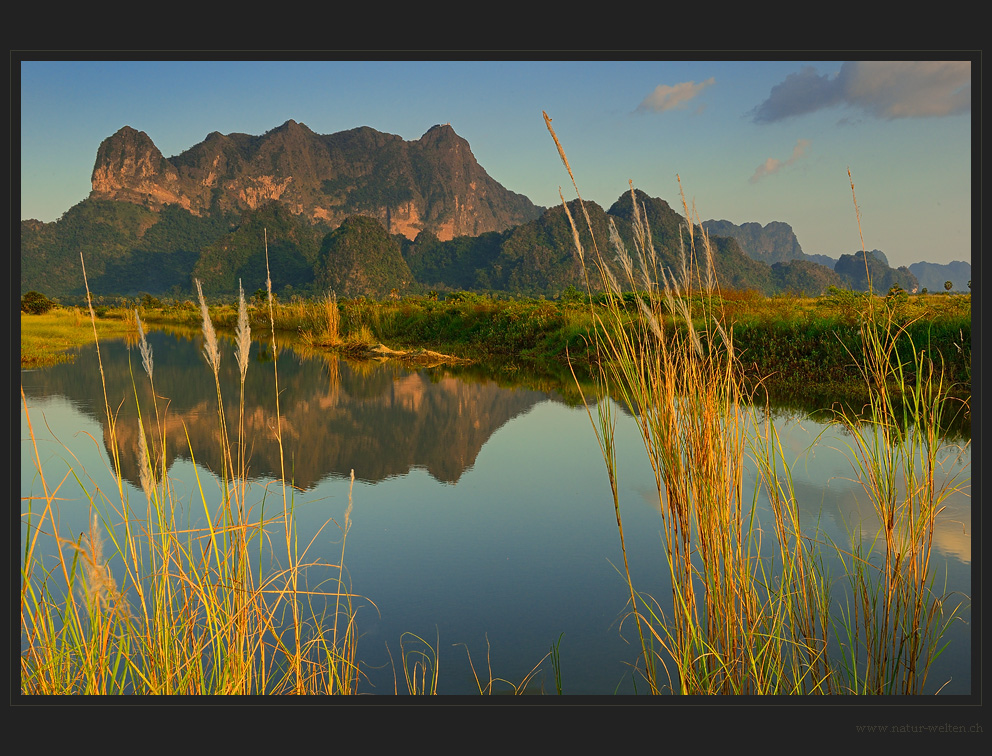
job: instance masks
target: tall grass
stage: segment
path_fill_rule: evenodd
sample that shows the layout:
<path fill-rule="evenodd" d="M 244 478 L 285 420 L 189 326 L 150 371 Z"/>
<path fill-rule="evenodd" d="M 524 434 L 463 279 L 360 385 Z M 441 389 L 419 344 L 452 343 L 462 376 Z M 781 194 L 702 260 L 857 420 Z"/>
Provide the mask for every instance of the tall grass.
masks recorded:
<path fill-rule="evenodd" d="M 852 451 L 856 469 L 883 522 L 886 562 L 879 572 L 858 552 L 846 565 L 857 600 L 845 619 L 833 622 L 834 598 L 823 568 L 818 533 L 803 533 L 789 468 L 769 415 L 748 389 L 715 274 L 710 240 L 682 194 L 684 220 L 679 270 L 662 268 L 632 186 L 634 250 L 627 250 L 615 228 L 610 228 L 611 265 L 592 234 L 593 250 L 583 250 L 574 219 L 562 197 L 588 284 L 594 278 L 609 295 L 589 309 L 595 325 L 591 338 L 600 368 L 598 397 L 617 396 L 635 418 L 655 481 L 663 525 L 662 544 L 672 586 L 671 609 L 636 590 L 629 570 L 620 505 L 614 437 L 616 418 L 608 399 L 586 405 L 601 448 L 611 486 L 631 608 L 641 646 L 640 669 L 653 693 L 789 694 L 919 692 L 949 617 L 928 580 L 929 561 L 938 492 L 934 469 L 947 387 L 922 355 L 914 373 L 920 378 L 910 390 L 901 367 L 890 359 L 900 329 L 882 329 L 871 311 L 863 318 L 864 378 L 873 397 L 871 420 Z M 895 378 L 910 394 L 899 424 L 884 388 Z M 758 505 L 768 501 L 776 545 L 763 544 Z M 546 123 L 585 214 L 585 207 L 561 144 L 546 113 Z M 636 300 L 640 316 L 631 321 L 622 304 L 626 291 L 645 292 Z M 827 653 L 836 627 L 844 653 L 840 660 Z M 744 490 L 745 470 L 750 466 L 758 475 L 750 498 Z M 903 497 L 895 489 L 896 459 L 903 459 Z M 837 421 L 853 429 L 853 420 L 843 414 Z M 901 685 L 879 683 L 899 676 Z M 918 428 L 904 437 L 897 428 Z"/>
<path fill-rule="evenodd" d="M 142 407 L 135 385 L 141 491 L 126 485 L 121 472 L 117 412 L 103 393 L 112 462 L 113 490 L 105 490 L 76 462 L 56 485 L 47 481 L 34 435 L 31 409 L 21 391 L 41 495 L 26 499 L 22 520 L 26 533 L 21 574 L 21 692 L 28 694 L 85 694 L 130 693 L 171 694 L 354 693 L 360 679 L 352 597 L 343 579 L 344 539 L 341 564 L 319 567 L 338 571 L 332 590 L 310 588 L 303 580 L 318 565 L 306 562 L 307 547 L 297 543 L 292 490 L 283 467 L 279 482 L 283 507 L 274 514 L 265 514 L 266 491 L 257 497 L 249 480 L 244 420 L 244 391 L 251 337 L 247 307 L 241 292 L 234 353 L 239 365 L 241 399 L 234 440 L 229 435 L 218 372 L 222 350 L 201 292 L 200 297 L 205 359 L 215 382 L 218 402 L 218 441 L 222 462 L 219 491 L 208 491 L 197 473 L 197 490 L 186 503 L 172 487 L 165 461 L 167 404 L 154 391 L 154 357 L 138 314 L 133 315 L 142 365 L 151 389 L 153 413 Z M 83 491 L 90 511 L 88 532 L 75 535 L 66 531 L 59 512 L 60 489 L 73 479 Z M 282 452 L 277 389 L 275 434 Z M 269 284 L 269 313 L 275 350 L 274 312 Z M 282 555 L 273 545 L 280 530 L 283 536 Z M 343 531 L 350 527 L 350 493 Z M 44 550 L 55 553 L 50 564 L 40 556 Z M 197 509 L 202 511 L 202 525 L 193 524 Z"/>
<path fill-rule="evenodd" d="M 858 414 L 840 412 L 836 421 L 848 430 L 848 450 L 854 474 L 878 517 L 878 533 L 856 534 L 851 552 L 839 549 L 845 558 L 851 598 L 844 612 L 845 650 L 843 669 L 847 688 L 860 693 L 891 694 L 914 694 L 922 692 L 930 665 L 943 650 L 942 637 L 963 603 L 938 591 L 931 557 L 936 521 L 949 494 L 966 488 L 962 470 L 944 471 L 941 466 L 945 413 L 965 410 L 969 400 L 954 399 L 942 365 L 935 365 L 923 345 L 916 345 L 907 330 L 911 324 L 903 321 L 889 301 L 868 296 L 858 321 L 865 358 L 858 364 L 869 395 L 867 407 Z M 850 170 L 852 196 L 860 234 L 861 218 Z M 908 351 L 911 356 L 906 362 L 899 355 Z"/>

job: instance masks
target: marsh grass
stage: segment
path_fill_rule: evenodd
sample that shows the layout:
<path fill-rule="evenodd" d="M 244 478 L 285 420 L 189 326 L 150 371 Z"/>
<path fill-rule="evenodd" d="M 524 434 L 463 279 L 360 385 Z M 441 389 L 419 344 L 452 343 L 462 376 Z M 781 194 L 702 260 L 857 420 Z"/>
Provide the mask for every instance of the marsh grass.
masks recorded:
<path fill-rule="evenodd" d="M 415 633 L 405 632 L 400 638 L 400 661 L 407 693 L 415 696 L 438 695 L 440 678 L 439 650 L 440 638 L 436 638 L 433 644 Z M 486 640 L 486 678 L 480 677 L 467 644 L 457 644 L 465 647 L 468 661 L 478 693 L 483 696 L 504 694 L 523 695 L 531 692 L 530 687 L 541 670 L 541 665 L 550 655 L 557 659 L 557 643 L 517 684 L 505 678 L 494 677 L 490 658 L 491 646 L 487 635 Z M 394 673 L 394 693 L 399 694 L 398 681 Z M 557 689 L 560 694 L 560 675 L 557 675 Z M 557 671 L 557 660 L 554 667 Z"/>
<path fill-rule="evenodd" d="M 110 450 L 112 489 L 104 490 L 76 462 L 56 485 L 50 485 L 43 470 L 26 397 L 21 393 L 41 495 L 25 499 L 21 522 L 25 532 L 20 595 L 21 651 L 20 661 L 21 691 L 26 694 L 163 694 L 354 693 L 361 678 L 351 594 L 343 578 L 344 538 L 340 565 L 319 564 L 307 561 L 308 544 L 299 544 L 294 515 L 294 495 L 284 467 L 279 481 L 282 509 L 265 513 L 266 490 L 259 498 L 247 476 L 248 463 L 244 424 L 244 386 L 251 340 L 247 304 L 240 293 L 234 354 L 239 364 L 241 399 L 235 439 L 229 437 L 218 372 L 222 352 L 206 304 L 200 296 L 205 361 L 215 381 L 218 403 L 218 443 L 221 449 L 220 491 L 210 491 L 197 474 L 197 488 L 188 503 L 181 500 L 171 484 L 165 462 L 167 401 L 155 393 L 153 355 L 137 311 L 130 318 L 155 407 L 141 407 L 136 387 L 141 490 L 134 493 L 121 474 L 117 411 L 104 397 Z M 81 487 L 90 511 L 88 531 L 74 536 L 61 525 L 59 490 L 72 479 Z M 305 578 L 313 570 L 337 572 L 337 579 L 310 587 Z M 95 313 L 90 305 L 90 318 L 99 357 L 100 345 Z M 275 351 L 274 307 L 269 287 L 269 315 Z M 40 553 L 54 543 L 54 562 L 46 563 Z M 342 532 L 346 534 L 350 525 L 350 496 Z M 203 525 L 195 525 L 196 510 L 201 510 Z M 282 452 L 281 428 L 273 429 Z"/>
<path fill-rule="evenodd" d="M 865 359 L 859 365 L 864 383 L 870 388 L 868 406 L 857 415 L 840 411 L 835 421 L 849 431 L 847 449 L 853 473 L 877 515 L 878 533 L 856 534 L 851 552 L 837 546 L 846 563 L 850 597 L 843 614 L 845 687 L 859 693 L 888 694 L 921 694 L 931 665 L 943 650 L 942 638 L 967 598 L 956 599 L 937 587 L 937 575 L 931 560 L 936 521 L 948 496 L 967 489 L 963 469 L 944 470 L 940 462 L 945 443 L 942 431 L 947 413 L 966 411 L 969 401 L 954 398 L 942 364 L 936 365 L 923 346 L 916 344 L 906 331 L 911 323 L 890 301 L 869 297 L 858 321 Z M 852 197 L 860 233 L 861 218 L 850 170 Z"/>
<path fill-rule="evenodd" d="M 21 368 L 34 368 L 74 361 L 74 349 L 94 343 L 94 333 L 89 320 L 78 307 L 68 308 L 54 308 L 41 315 L 21 313 L 20 318 L 20 360 Z M 97 323 L 97 330 L 103 338 L 122 338 L 132 332 L 131 326 L 122 320 L 115 318 L 101 318 Z"/>
<path fill-rule="evenodd" d="M 594 328 L 590 337 L 600 374 L 595 409 L 586 404 L 603 455 L 612 492 L 630 607 L 641 647 L 638 668 L 653 693 L 736 694 L 919 693 L 955 609 L 945 606 L 945 597 L 935 593 L 929 559 L 938 504 L 956 485 L 941 487 L 935 469 L 948 388 L 940 371 L 912 345 L 914 381 L 895 355 L 906 330 L 892 307 L 880 319 L 875 297 L 866 296 L 867 310 L 855 310 L 862 349 L 847 356 L 859 369 L 871 400 L 866 423 L 842 412 L 834 420 L 853 433 L 849 458 L 882 523 L 882 565 L 858 548 L 848 555 L 838 548 L 851 586 L 845 615 L 826 576 L 820 534 L 803 532 L 788 464 L 768 412 L 758 400 L 762 383 L 746 382 L 726 306 L 735 298 L 720 295 L 709 238 L 682 194 L 684 220 L 680 266 L 674 271 L 661 268 L 632 186 L 634 251 L 628 251 L 613 227 L 608 241 L 624 280 L 618 280 L 592 233 L 592 250 L 584 250 L 567 203 L 561 198 L 585 273 Z M 635 589 L 628 565 L 614 443 L 616 416 L 607 397 L 618 397 L 635 418 L 654 477 L 662 520 L 662 546 L 671 582 L 671 608 Z M 585 215 L 585 206 L 561 144 L 546 113 L 545 121 Z M 775 544 L 763 544 L 758 503 L 768 501 Z M 755 488 L 749 498 L 744 491 L 745 468 L 757 471 Z M 831 633 L 838 631 L 842 657 L 830 656 Z M 636 318 L 629 317 L 627 292 L 636 292 Z M 593 300 L 591 281 L 599 282 L 606 295 Z M 889 389 L 894 385 L 908 401 L 896 404 Z M 835 622 L 831 613 L 839 605 L 841 618 Z"/>

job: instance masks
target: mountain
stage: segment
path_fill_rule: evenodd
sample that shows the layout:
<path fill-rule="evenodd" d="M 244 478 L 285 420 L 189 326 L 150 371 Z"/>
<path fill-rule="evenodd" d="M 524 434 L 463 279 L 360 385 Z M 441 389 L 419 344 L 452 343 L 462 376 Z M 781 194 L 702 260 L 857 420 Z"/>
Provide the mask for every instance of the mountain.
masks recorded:
<path fill-rule="evenodd" d="M 738 225 L 726 220 L 709 220 L 702 223 L 703 228 L 712 235 L 731 237 L 737 240 L 745 254 L 754 259 L 771 265 L 778 262 L 807 259 L 791 226 L 785 222 L 774 221 L 762 226 L 754 221 Z"/>
<path fill-rule="evenodd" d="M 126 126 L 100 143 L 93 170 L 91 195 L 54 222 L 21 221 L 21 294 L 33 289 L 52 297 L 77 297 L 84 292 L 80 258 L 84 258 L 90 290 L 94 295 L 138 297 L 144 294 L 190 297 L 195 277 L 211 295 L 233 295 L 241 284 L 248 294 L 264 287 L 268 270 L 280 296 L 321 294 L 331 289 L 342 297 L 451 290 L 478 290 L 556 296 L 569 287 L 585 289 L 586 279 L 564 207 L 541 208 L 495 182 L 476 161 L 467 142 L 448 125 L 434 126 L 415 142 L 366 127 L 320 136 L 293 120 L 260 136 L 214 133 L 176 157 L 165 158 L 147 134 Z M 803 253 L 792 227 L 783 222 L 734 224 L 723 220 L 703 222 L 712 246 L 712 272 L 721 289 L 751 289 L 767 294 L 788 291 L 819 295 L 830 286 L 864 289 L 864 257 L 845 255 L 837 260 Z M 593 260 L 598 242 L 603 261 L 620 281 L 627 282 L 609 242 L 612 227 L 633 257 L 634 200 L 649 223 L 659 266 L 668 273 L 682 274 L 685 219 L 663 199 L 624 192 L 608 209 L 574 200 L 568 204 L 588 263 Z M 908 269 L 892 270 L 880 250 L 870 257 L 874 289 L 885 291 L 896 283 L 911 292 L 918 277 Z M 922 285 L 937 291 L 949 279 L 961 290 L 970 278 L 969 270 L 925 268 L 934 281 Z M 707 285 L 709 276 L 699 229 L 693 241 L 700 267 L 693 274 L 693 286 Z M 602 288 L 594 271 L 590 285 Z"/>
<path fill-rule="evenodd" d="M 932 292 L 945 291 L 945 281 L 952 281 L 952 291 L 965 291 L 969 289 L 972 276 L 971 264 L 963 261 L 954 261 L 947 264 L 941 264 L 922 262 L 910 264 L 909 269 L 918 279 L 920 288 L 926 288 Z"/>
<path fill-rule="evenodd" d="M 791 226 L 786 223 L 774 221 L 762 226 L 754 221 L 738 225 L 726 220 L 708 220 L 701 224 L 711 234 L 735 238 L 747 256 L 771 265 L 775 286 L 780 291 L 802 291 L 813 294 L 822 293 L 828 286 L 864 290 L 868 288 L 865 266 L 865 255 L 860 251 L 835 259 L 821 254 L 809 255 L 804 253 Z M 892 268 L 883 252 L 877 249 L 869 251 L 869 266 L 872 278 L 872 288 L 877 292 L 885 292 L 895 284 L 910 292 L 926 286 L 933 290 L 942 290 L 946 280 L 956 280 L 960 289 L 970 278 L 970 265 L 964 263 L 941 266 L 929 263 L 916 263 L 908 267 Z M 928 283 L 923 283 L 920 274 L 926 274 Z"/>
<path fill-rule="evenodd" d="M 104 295 L 189 294 L 193 277 L 202 279 L 206 291 L 235 292 L 241 278 L 248 292 L 264 285 L 267 241 L 274 286 L 300 288 L 336 281 L 335 271 L 327 269 L 324 237 L 354 216 L 375 220 L 389 237 L 410 242 L 422 232 L 440 240 L 500 232 L 539 217 L 544 209 L 495 182 L 477 162 L 467 142 L 448 125 L 431 127 L 420 139 L 412 142 L 367 127 L 321 136 L 292 120 L 261 136 L 210 133 L 203 142 L 174 157 L 165 158 L 146 133 L 125 126 L 101 143 L 94 163 L 91 194 L 52 224 L 29 219 L 21 222 L 21 293 L 34 289 L 52 296 L 78 296 L 84 292 L 79 256 L 84 258 L 91 292 Z M 414 281 L 398 253 L 390 258 L 400 269 L 361 294 Z M 339 274 L 359 288 L 372 283 L 353 271 Z"/>
<path fill-rule="evenodd" d="M 536 295 L 556 296 L 570 286 L 583 290 L 587 282 L 574 241 L 572 228 L 562 206 L 547 209 L 538 219 L 497 234 L 491 234 L 473 239 L 454 239 L 446 242 L 420 237 L 403 251 L 411 269 L 425 285 L 489 289 Z M 578 200 L 568 202 L 569 212 L 576 224 L 586 263 L 592 271 L 589 284 L 595 291 L 603 288 L 594 266 L 597 253 L 616 278 L 626 285 L 627 277 L 616 259 L 616 252 L 609 243 L 611 224 L 635 264 L 635 284 L 641 287 L 633 237 L 633 204 L 635 199 L 650 228 L 658 265 L 678 278 L 682 277 L 682 237 L 679 233 L 685 219 L 673 210 L 665 200 L 651 197 L 636 189 L 633 196 L 627 191 L 606 211 L 595 202 L 585 201 L 588 225 Z M 750 288 L 769 294 L 777 290 L 770 266 L 746 256 L 734 238 L 711 236 L 710 240 L 713 253 L 712 268 L 719 285 L 725 288 Z M 690 272 L 694 286 L 705 285 L 707 277 L 701 233 L 696 229 L 695 246 L 700 268 Z"/>
<path fill-rule="evenodd" d="M 871 275 L 871 289 L 876 293 L 885 293 L 893 286 L 897 285 L 907 292 L 917 292 L 919 285 L 916 277 L 904 266 L 894 269 L 889 266 L 885 255 L 878 250 L 873 250 L 866 253 L 860 250 L 850 255 L 841 255 L 834 267 L 835 272 L 841 276 L 847 288 L 860 291 L 869 290 L 868 275 Z"/>
<path fill-rule="evenodd" d="M 537 217 L 542 210 L 522 195 L 506 190 L 478 164 L 467 141 L 456 134 L 450 125 L 435 125 L 418 140 L 408 142 L 397 136 L 362 127 L 329 135 L 318 135 L 306 126 L 291 120 L 260 136 L 212 132 L 202 142 L 172 158 L 164 158 L 147 134 L 126 126 L 100 143 L 93 172 L 90 199 L 124 201 L 156 210 L 175 204 L 196 216 L 251 211 L 275 200 L 312 222 L 337 227 L 348 215 L 361 214 L 378 219 L 387 231 L 413 239 L 421 230 L 429 230 L 441 239 L 501 230 Z"/>

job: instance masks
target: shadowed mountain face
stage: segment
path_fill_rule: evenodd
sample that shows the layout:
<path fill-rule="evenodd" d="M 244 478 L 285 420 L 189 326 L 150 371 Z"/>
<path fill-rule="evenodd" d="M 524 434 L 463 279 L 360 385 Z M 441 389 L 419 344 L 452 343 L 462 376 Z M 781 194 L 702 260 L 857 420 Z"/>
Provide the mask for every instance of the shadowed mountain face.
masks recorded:
<path fill-rule="evenodd" d="M 328 476 L 348 476 L 352 468 L 359 480 L 378 481 L 422 468 L 439 481 L 455 483 L 472 464 L 489 437 L 510 419 L 553 397 L 543 392 L 501 388 L 491 381 L 469 382 L 442 369 L 410 371 L 396 365 L 371 362 L 351 363 L 332 355 L 306 360 L 285 349 L 278 359 L 279 401 L 287 475 L 298 488 L 309 489 Z M 167 462 L 190 458 L 190 446 L 197 463 L 217 473 L 221 470 L 219 419 L 214 378 L 202 355 L 202 339 L 178 337 L 155 331 L 147 336 L 153 348 L 155 389 L 165 429 Z M 123 341 L 100 345 L 110 407 L 120 407 L 116 427 L 123 476 L 138 487 L 138 423 L 130 369 L 133 373 L 150 446 L 159 451 L 151 392 L 138 355 L 129 353 Z M 251 479 L 279 477 L 280 459 L 274 433 L 277 423 L 271 346 L 255 344 L 252 349 L 245 387 L 244 425 Z M 103 425 L 104 447 L 109 449 L 110 440 L 95 348 L 81 350 L 74 363 L 23 374 L 23 385 L 28 400 L 60 394 Z M 239 411 L 239 375 L 231 343 L 221 343 L 221 386 L 229 437 L 237 439 Z"/>
<path fill-rule="evenodd" d="M 774 221 L 763 226 L 754 222 L 750 222 L 738 225 L 726 220 L 709 220 L 702 223 L 707 232 L 713 235 L 735 238 L 744 253 L 753 259 L 769 264 L 807 259 L 790 224 Z"/>
<path fill-rule="evenodd" d="M 502 230 L 538 217 L 542 209 L 493 180 L 477 162 L 467 142 L 448 125 L 433 126 L 419 140 L 407 142 L 398 136 L 363 127 L 328 135 L 318 135 L 304 125 L 291 120 L 260 136 L 212 132 L 203 141 L 171 159 L 164 157 L 147 134 L 126 126 L 100 143 L 92 175 L 91 200 L 125 201 L 156 210 L 174 204 L 196 215 L 243 213 L 276 200 L 312 222 L 335 228 L 350 215 L 361 214 L 377 219 L 390 234 L 400 234 L 412 240 L 424 229 L 443 239 Z"/>

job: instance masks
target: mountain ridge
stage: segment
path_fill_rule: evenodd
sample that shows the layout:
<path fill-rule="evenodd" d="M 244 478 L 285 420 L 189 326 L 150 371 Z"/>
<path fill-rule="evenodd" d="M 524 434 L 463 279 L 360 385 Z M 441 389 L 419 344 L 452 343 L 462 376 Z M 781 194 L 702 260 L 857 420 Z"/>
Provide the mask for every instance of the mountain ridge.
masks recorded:
<path fill-rule="evenodd" d="M 204 140 L 172 158 L 165 158 L 147 134 L 126 125 L 100 143 L 93 171 L 89 199 L 132 202 L 157 212 L 167 205 L 178 205 L 195 216 L 252 211 L 271 201 L 279 201 L 308 220 L 337 227 L 347 216 L 359 213 L 378 219 L 389 233 L 400 233 L 411 240 L 424 229 L 443 239 L 502 230 L 537 217 L 544 209 L 498 183 L 477 163 L 469 145 L 450 125 L 435 125 L 414 142 L 364 126 L 328 135 L 320 135 L 292 119 L 260 136 L 212 131 Z"/>
<path fill-rule="evenodd" d="M 166 159 L 148 135 L 127 125 L 102 141 L 95 157 L 91 194 L 53 223 L 21 221 L 21 291 L 38 290 L 52 296 L 78 296 L 84 291 L 78 260 L 85 258 L 91 291 L 105 295 L 168 294 L 188 297 L 196 277 L 211 294 L 235 293 L 240 282 L 250 292 L 263 285 L 270 268 L 274 287 L 285 296 L 319 294 L 330 288 L 342 296 L 412 293 L 465 289 L 556 296 L 570 286 L 583 289 L 585 279 L 563 207 L 542 208 L 495 182 L 477 162 L 468 143 L 447 124 L 434 125 L 414 142 L 364 126 L 323 136 L 292 119 L 260 135 L 213 132 L 178 155 Z M 830 286 L 861 288 L 865 262 L 860 252 L 835 259 L 804 253 L 791 226 L 783 222 L 734 224 L 723 220 L 702 222 L 713 244 L 715 273 L 722 288 L 752 289 L 768 294 L 786 291 L 820 294 Z M 586 201 L 596 239 L 605 244 L 611 222 L 632 250 L 632 197 L 644 208 L 662 264 L 671 271 L 680 268 L 682 218 L 666 201 L 635 190 L 624 193 L 607 209 Z M 872 260 L 874 287 L 898 285 L 911 292 L 919 287 L 915 274 L 905 267 L 893 270 L 877 249 Z M 934 280 L 946 272 L 936 264 L 917 263 Z M 595 247 L 583 222 L 577 231 L 587 252 Z M 962 268 L 946 278 L 961 288 Z M 575 199 L 568 204 L 575 219 L 583 215 Z M 603 257 L 619 277 L 612 250 Z"/>

